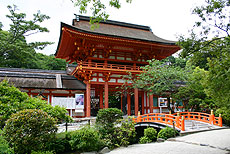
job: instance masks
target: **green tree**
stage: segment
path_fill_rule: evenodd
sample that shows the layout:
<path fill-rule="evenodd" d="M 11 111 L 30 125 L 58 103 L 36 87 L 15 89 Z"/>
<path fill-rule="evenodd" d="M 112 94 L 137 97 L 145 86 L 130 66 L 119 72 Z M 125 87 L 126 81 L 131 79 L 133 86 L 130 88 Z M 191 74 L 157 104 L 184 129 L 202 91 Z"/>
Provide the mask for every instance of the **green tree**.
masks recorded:
<path fill-rule="evenodd" d="M 43 148 L 45 148 L 46 143 L 52 140 L 55 136 L 56 130 L 57 132 L 56 120 L 50 116 L 45 112 L 41 110 L 35 109 L 25 109 L 27 110 L 22 110 L 12 115 L 11 115 L 10 119 L 8 119 L 4 128 L 4 135 L 7 141 L 11 144 L 14 149 L 16 153 L 20 154 L 31 153 L 32 150 L 43 150 Z"/>
<path fill-rule="evenodd" d="M 109 15 L 106 11 L 106 7 L 108 6 L 113 7 L 119 9 L 121 6 L 121 0 L 111 0 L 107 1 L 95 0 L 72 0 L 73 3 L 74 1 L 75 6 L 79 7 L 80 14 L 81 13 L 87 13 L 88 7 L 89 5 L 90 7 L 91 12 L 92 10 L 92 14 L 90 22 L 91 26 L 92 24 L 91 28 L 94 29 L 95 27 L 95 25 L 94 24 L 104 20 L 107 20 L 109 16 Z M 133 1 L 131 0 L 124 0 L 128 3 L 130 3 Z"/>
<path fill-rule="evenodd" d="M 159 96 L 166 97 L 167 97 L 168 101 L 169 102 L 170 102 L 170 97 L 174 97 L 172 96 L 177 92 L 179 87 L 185 84 L 185 81 L 187 81 L 187 75 L 188 73 L 186 69 L 184 68 L 177 67 L 172 65 L 166 65 L 168 64 L 157 60 L 151 60 L 153 61 L 149 61 L 149 65 L 146 65 L 143 69 L 144 72 L 138 75 L 136 79 L 134 79 L 133 84 L 133 88 L 137 87 L 146 91 L 150 94 L 155 94 Z M 168 110 L 172 110 L 169 103 L 168 102 Z"/>
<path fill-rule="evenodd" d="M 12 114 L 17 112 L 18 111 L 26 109 L 40 109 L 46 112 L 53 117 L 59 122 L 66 121 L 71 121 L 71 117 L 70 117 L 66 115 L 67 111 L 65 108 L 57 106 L 54 107 L 49 104 L 48 105 L 46 101 L 44 101 L 39 98 L 31 97 L 27 95 L 29 94 L 20 91 L 20 90 L 15 87 L 10 85 L 5 81 L 1 82 L 0 83 L 0 128 L 3 128 L 5 124 L 6 120 L 8 120 Z"/>
<path fill-rule="evenodd" d="M 215 108 L 215 106 L 216 106 L 211 98 L 207 96 L 206 92 L 205 94 L 205 89 L 202 83 L 202 82 L 207 74 L 208 72 L 198 67 L 197 68 L 196 67 L 190 75 L 189 73 L 188 79 L 185 86 L 179 88 L 177 93 L 173 96 L 175 100 L 183 102 L 185 109 L 192 111 L 206 112 L 210 113 L 210 110 Z"/>
<path fill-rule="evenodd" d="M 66 68 L 66 61 L 62 59 L 58 59 L 54 57 L 56 56 L 52 55 L 50 55 L 48 56 L 41 53 L 36 53 L 35 56 L 36 61 L 37 65 L 36 69 L 37 67 L 38 69 L 53 70 L 65 70 Z"/>
<path fill-rule="evenodd" d="M 26 38 L 26 36 L 29 36 L 35 34 L 39 32 L 49 32 L 47 28 L 40 26 L 39 24 L 48 19 L 49 19 L 49 16 L 44 15 L 39 12 L 35 14 L 32 20 L 26 20 L 26 14 L 24 13 L 17 13 L 17 8 L 14 4 L 14 6 L 8 6 L 8 7 L 10 14 L 5 16 L 10 19 L 12 24 L 10 24 L 10 29 L 7 31 L 2 30 L 2 23 L 0 26 L 0 67 L 9 67 L 30 68 L 37 68 L 37 65 L 36 60 L 34 56 L 36 54 L 35 49 L 42 49 L 46 47 L 48 45 L 53 43 L 50 42 L 35 42 L 27 43 Z"/>
<path fill-rule="evenodd" d="M 230 8 L 230 0 L 207 0 L 205 5 L 196 7 L 192 12 L 200 17 L 200 21 L 196 22 L 191 34 L 189 38 L 180 37 L 179 45 L 183 46 L 183 50 L 181 54 L 182 57 L 190 56 L 191 61 L 195 62 L 196 65 L 208 70 L 207 76 L 205 76 L 203 84 L 205 89 L 206 94 L 212 98 L 219 107 L 225 106 L 230 111 L 230 97 L 229 93 L 230 89 L 230 81 L 229 74 L 230 62 L 229 64 L 230 58 L 229 50 L 230 48 L 230 34 L 229 36 L 230 28 L 230 14 L 229 16 Z"/>

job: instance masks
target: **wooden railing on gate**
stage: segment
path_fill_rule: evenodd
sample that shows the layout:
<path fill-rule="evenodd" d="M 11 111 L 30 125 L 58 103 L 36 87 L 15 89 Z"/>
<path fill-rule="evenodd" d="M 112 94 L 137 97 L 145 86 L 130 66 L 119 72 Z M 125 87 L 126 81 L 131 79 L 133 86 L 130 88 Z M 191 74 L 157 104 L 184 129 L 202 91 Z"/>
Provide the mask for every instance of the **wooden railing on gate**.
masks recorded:
<path fill-rule="evenodd" d="M 183 131 L 185 131 L 185 127 L 184 120 L 193 120 L 205 122 L 210 124 L 215 125 L 222 127 L 222 120 L 221 115 L 218 117 L 214 117 L 213 111 L 211 114 L 202 113 L 198 112 L 176 112 L 178 113 L 171 114 L 157 113 L 153 113 L 141 115 L 135 118 L 133 118 L 134 122 L 138 123 L 143 122 L 157 122 L 162 123 L 173 126 L 173 125 L 177 128 Z"/>

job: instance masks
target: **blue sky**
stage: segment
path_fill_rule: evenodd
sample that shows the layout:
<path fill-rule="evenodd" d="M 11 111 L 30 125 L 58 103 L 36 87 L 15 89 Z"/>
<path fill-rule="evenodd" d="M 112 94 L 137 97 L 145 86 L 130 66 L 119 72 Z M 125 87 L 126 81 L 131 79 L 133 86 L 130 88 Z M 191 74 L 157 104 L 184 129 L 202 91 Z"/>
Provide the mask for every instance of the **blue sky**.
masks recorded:
<path fill-rule="evenodd" d="M 160 37 L 168 40 L 172 40 L 176 41 L 178 35 L 182 34 L 186 35 L 189 29 L 191 29 L 193 25 L 197 18 L 191 14 L 192 9 L 196 6 L 201 4 L 205 0 L 134 0 L 131 4 L 122 3 L 121 9 L 117 10 L 118 9 L 107 8 L 110 15 L 110 20 L 113 20 L 130 23 L 141 25 L 150 26 L 154 34 Z M 49 55 L 49 54 L 53 54 L 56 52 L 57 44 L 59 39 L 60 31 L 60 21 L 71 25 L 75 14 L 79 14 L 78 9 L 70 0 L 0 0 L 0 20 L 3 24 L 6 31 L 8 29 L 9 21 L 4 16 L 9 13 L 6 7 L 13 4 L 17 5 L 20 12 L 25 12 L 28 18 L 31 18 L 33 13 L 35 13 L 39 10 L 44 14 L 48 15 L 52 18 L 42 24 L 42 25 L 48 28 L 51 32 L 44 34 L 36 34 L 27 38 L 28 41 L 50 41 L 55 43 L 50 46 L 39 52 Z M 85 15 L 90 15 L 89 13 Z"/>

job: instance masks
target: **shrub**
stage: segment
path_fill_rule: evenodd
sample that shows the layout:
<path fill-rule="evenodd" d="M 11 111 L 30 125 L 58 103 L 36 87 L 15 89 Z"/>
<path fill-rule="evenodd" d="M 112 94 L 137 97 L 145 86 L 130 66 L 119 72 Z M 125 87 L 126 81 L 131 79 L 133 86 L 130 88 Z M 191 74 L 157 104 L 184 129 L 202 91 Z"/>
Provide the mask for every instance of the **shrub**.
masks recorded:
<path fill-rule="evenodd" d="M 139 142 L 140 144 L 151 143 L 151 142 L 156 141 L 157 135 L 157 131 L 153 128 L 149 127 L 149 128 L 144 129 L 144 136 L 140 138 Z"/>
<path fill-rule="evenodd" d="M 57 122 L 65 121 L 69 122 L 73 119 L 70 116 L 66 115 L 67 111 L 65 108 L 57 106 L 54 107 L 49 104 L 48 105 L 46 101 L 44 101 L 39 98 L 31 97 L 26 93 L 22 92 L 17 88 L 13 86 L 9 85 L 10 84 L 6 81 L 2 81 L 4 82 L 0 82 L 0 128 L 3 128 L 7 119 L 9 119 L 12 114 L 25 109 L 40 109 L 46 112 L 51 116 L 57 119 L 59 121 Z"/>
<path fill-rule="evenodd" d="M 61 133 L 57 133 L 55 137 L 52 141 L 48 142 L 46 146 L 47 146 L 47 150 L 49 151 L 53 151 L 58 154 L 61 154 L 65 152 L 69 152 L 71 151 L 71 147 L 69 142 L 70 140 L 70 132 L 63 132 Z"/>
<path fill-rule="evenodd" d="M 96 120 L 96 127 L 101 135 L 102 138 L 106 144 L 109 148 L 113 148 L 121 146 L 126 146 L 132 143 L 134 143 L 136 134 L 134 126 L 134 122 L 133 122 L 132 118 L 131 118 L 124 120 L 123 120 L 122 116 L 123 114 L 121 110 L 116 108 L 110 108 L 106 109 L 103 109 L 98 112 Z"/>
<path fill-rule="evenodd" d="M 79 130 L 74 131 L 70 133 L 70 143 L 72 150 L 79 152 L 83 152 L 98 151 L 102 148 L 103 148 L 104 144 L 100 137 L 99 133 L 94 129 L 89 126 L 86 126 Z"/>
<path fill-rule="evenodd" d="M 55 154 L 51 151 L 32 151 L 32 153 L 30 154 Z"/>
<path fill-rule="evenodd" d="M 47 142 L 51 141 L 53 137 L 54 137 L 57 130 L 56 121 L 44 111 L 35 109 L 26 109 L 28 110 L 23 110 L 16 113 L 12 115 L 10 119 L 8 119 L 4 128 L 4 134 L 6 138 L 7 141 L 13 146 L 16 153 L 21 154 L 27 153 L 31 153 L 32 150 L 37 151 L 42 150 Z"/>
<path fill-rule="evenodd" d="M 113 134 L 115 127 L 116 123 L 117 125 L 117 120 L 118 120 L 122 119 L 122 115 L 123 115 L 122 111 L 116 108 L 110 108 L 106 109 L 100 109 L 97 115 L 96 120 L 96 127 L 104 140 L 106 140 L 106 144 L 107 142 L 109 146 L 112 139 L 111 140 L 111 135 Z"/>
<path fill-rule="evenodd" d="M 130 118 L 125 120 L 118 120 L 117 122 L 119 123 L 117 127 L 115 127 L 114 132 L 110 135 L 111 139 L 111 143 L 109 147 L 113 148 L 115 147 L 124 146 L 128 146 L 130 144 L 135 142 L 136 133 L 135 130 L 135 126 L 134 128 L 135 123 L 133 122 L 132 118 Z"/>
<path fill-rule="evenodd" d="M 4 138 L 2 134 L 3 133 L 1 129 L 0 131 L 0 154 L 13 154 L 13 152 L 14 154 L 13 149 L 10 148 L 9 144 Z"/>
<path fill-rule="evenodd" d="M 99 130 L 102 135 L 103 136 L 112 132 L 113 132 L 114 126 L 116 123 L 118 119 L 122 119 L 122 115 L 123 115 L 122 111 L 116 108 L 110 108 L 106 109 L 100 109 L 97 115 L 96 120 L 96 126 Z"/>
<path fill-rule="evenodd" d="M 144 131 L 144 136 L 145 136 L 151 140 L 152 141 L 156 141 L 157 137 L 157 132 L 154 128 L 148 127 L 150 128 L 146 128 Z"/>
<path fill-rule="evenodd" d="M 139 143 L 142 144 L 151 143 L 152 141 L 152 140 L 145 136 L 144 136 L 140 138 Z"/>
<path fill-rule="evenodd" d="M 167 127 L 162 129 L 161 129 L 159 133 L 158 134 L 157 138 L 161 138 L 166 140 L 167 139 L 173 137 L 175 137 L 177 134 L 177 130 L 176 132 L 173 128 Z"/>

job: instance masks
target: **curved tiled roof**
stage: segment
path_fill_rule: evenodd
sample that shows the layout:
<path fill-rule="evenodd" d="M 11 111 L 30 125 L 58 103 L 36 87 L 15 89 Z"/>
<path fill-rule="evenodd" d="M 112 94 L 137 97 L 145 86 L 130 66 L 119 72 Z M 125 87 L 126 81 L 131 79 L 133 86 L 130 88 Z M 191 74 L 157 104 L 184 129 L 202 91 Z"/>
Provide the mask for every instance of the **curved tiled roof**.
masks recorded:
<path fill-rule="evenodd" d="M 108 20 L 100 23 L 98 28 L 96 28 L 93 30 L 91 29 L 91 25 L 89 24 L 90 18 L 88 17 L 76 15 L 76 19 L 73 20 L 73 26 L 81 30 L 87 31 L 96 34 L 100 34 L 112 36 L 138 40 L 156 42 L 154 43 L 173 44 L 177 43 L 175 41 L 171 41 L 164 39 L 161 38 L 157 36 L 152 32 L 150 27 L 121 22 Z"/>

